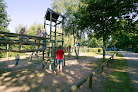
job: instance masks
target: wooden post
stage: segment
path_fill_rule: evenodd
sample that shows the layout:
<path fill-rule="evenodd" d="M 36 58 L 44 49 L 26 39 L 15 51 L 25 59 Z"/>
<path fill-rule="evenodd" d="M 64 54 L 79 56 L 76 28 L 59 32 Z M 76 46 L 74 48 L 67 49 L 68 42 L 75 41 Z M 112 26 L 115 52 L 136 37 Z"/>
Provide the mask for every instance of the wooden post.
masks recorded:
<path fill-rule="evenodd" d="M 108 60 L 107 62 L 107 68 L 108 66 Z"/>
<path fill-rule="evenodd" d="M 43 57 L 42 65 L 43 69 L 45 67 L 44 62 L 44 50 L 43 52 L 43 56 L 42 59 Z"/>
<path fill-rule="evenodd" d="M 92 75 L 90 75 L 89 82 L 89 88 L 92 88 Z"/>
<path fill-rule="evenodd" d="M 65 65 L 65 54 L 64 56 L 64 67 Z"/>
<path fill-rule="evenodd" d="M 9 44 L 7 44 L 7 51 L 9 47 Z M 8 51 L 7 54 L 7 58 L 9 61 L 8 55 Z"/>
<path fill-rule="evenodd" d="M 102 65 L 101 73 L 103 73 L 103 67 Z"/>

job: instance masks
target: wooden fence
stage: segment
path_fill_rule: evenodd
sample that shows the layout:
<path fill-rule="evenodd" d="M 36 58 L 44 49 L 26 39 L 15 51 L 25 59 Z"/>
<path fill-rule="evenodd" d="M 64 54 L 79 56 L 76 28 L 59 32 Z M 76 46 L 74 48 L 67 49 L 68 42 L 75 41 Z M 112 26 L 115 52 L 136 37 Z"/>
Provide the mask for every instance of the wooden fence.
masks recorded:
<path fill-rule="evenodd" d="M 90 75 L 87 76 L 83 79 L 74 85 L 64 91 L 67 92 L 74 92 L 74 91 L 78 89 L 76 88 L 78 88 L 84 83 L 88 80 L 89 80 L 89 88 L 92 88 L 92 78 L 96 73 L 99 69 L 101 69 L 101 73 L 102 73 L 104 69 L 104 65 L 107 64 L 108 67 L 108 63 L 112 61 L 112 59 L 113 61 L 117 53 L 116 53 L 114 54 L 107 60 L 97 68 L 93 71 L 92 71 Z M 62 89 L 62 91 L 63 91 L 63 90 Z"/>

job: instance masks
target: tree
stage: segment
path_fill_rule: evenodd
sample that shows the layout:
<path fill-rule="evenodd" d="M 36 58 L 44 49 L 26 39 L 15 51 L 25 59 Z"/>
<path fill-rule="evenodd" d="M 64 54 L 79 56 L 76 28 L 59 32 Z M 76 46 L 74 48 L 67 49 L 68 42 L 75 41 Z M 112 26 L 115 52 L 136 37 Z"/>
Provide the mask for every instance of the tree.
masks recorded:
<path fill-rule="evenodd" d="M 118 24 L 120 24 L 120 20 L 125 20 L 129 21 L 130 24 L 135 17 L 136 13 L 134 13 L 132 14 L 132 12 L 136 12 L 137 3 L 136 0 L 79 0 L 83 3 L 85 4 L 81 5 L 80 6 L 78 11 L 75 15 L 74 13 L 75 18 L 75 22 L 76 20 L 78 26 L 80 26 L 84 29 L 88 28 L 92 30 L 96 33 L 96 37 L 99 38 L 103 37 L 103 58 L 105 58 L 105 48 L 106 44 L 105 43 L 109 38 L 109 36 L 114 34 L 120 26 L 120 28 L 122 27 Z M 130 17 L 130 13 L 133 15 Z M 126 25 L 129 26 L 131 25 Z M 126 29 L 125 31 L 127 31 Z"/>
<path fill-rule="evenodd" d="M 76 42 L 76 39 L 82 38 L 80 37 L 82 33 L 82 31 L 79 32 L 79 30 L 77 30 L 77 27 L 74 20 L 74 15 L 73 17 L 74 12 L 76 12 L 78 8 L 78 2 L 80 1 L 76 0 L 51 0 L 53 1 L 52 6 L 55 11 L 60 13 L 64 15 L 66 17 L 64 26 L 65 34 L 66 35 L 71 34 L 69 35 L 73 35 L 74 41 L 74 46 Z M 76 49 L 75 47 L 76 58 L 78 58 L 78 54 L 76 53 Z"/>
<path fill-rule="evenodd" d="M 5 2 L 3 1 L 5 0 L 0 0 L 0 31 L 10 32 L 9 31 L 8 29 L 7 31 L 7 27 L 10 21 L 10 18 L 9 20 L 7 16 L 6 7 L 7 7 Z M 0 44 L 0 47 L 4 49 L 6 48 L 6 44 Z M 1 58 L 2 54 L 0 51 L 0 56 Z"/>
<path fill-rule="evenodd" d="M 44 29 L 43 24 L 35 24 L 35 23 L 31 26 L 29 26 L 31 27 L 27 29 L 27 35 L 31 35 L 36 36 L 38 28 L 39 26 L 41 29 L 41 31 L 43 31 L 43 27 Z"/>
<path fill-rule="evenodd" d="M 25 31 L 27 28 L 28 27 L 21 24 L 19 24 L 19 25 L 15 27 L 16 34 L 17 32 L 19 35 L 21 28 L 25 27 Z"/>
<path fill-rule="evenodd" d="M 102 47 L 103 41 L 102 43 L 102 38 L 97 39 L 95 36 L 95 33 L 91 33 L 93 34 L 89 34 L 88 37 L 89 38 L 88 43 L 88 47 L 92 47 L 93 48 L 98 47 Z"/>
<path fill-rule="evenodd" d="M 5 2 L 3 1 L 5 0 L 0 0 L 0 31 L 10 31 L 6 29 L 8 28 L 7 27 L 9 24 L 10 20 L 7 15 L 6 7 L 7 7 Z"/>

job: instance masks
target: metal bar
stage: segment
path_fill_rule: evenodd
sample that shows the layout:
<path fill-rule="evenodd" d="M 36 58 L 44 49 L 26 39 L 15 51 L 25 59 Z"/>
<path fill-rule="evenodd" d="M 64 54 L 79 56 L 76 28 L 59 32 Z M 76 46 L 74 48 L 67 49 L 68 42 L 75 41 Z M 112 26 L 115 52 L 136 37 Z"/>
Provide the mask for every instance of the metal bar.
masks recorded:
<path fill-rule="evenodd" d="M 56 27 L 54 25 L 50 25 L 53 27 Z M 49 25 L 51 24 L 45 24 L 47 25 L 51 26 Z"/>
<path fill-rule="evenodd" d="M 64 41 L 63 37 L 64 25 L 64 18 L 63 16 L 62 23 L 62 48 L 63 46 L 63 42 L 64 44 L 63 39 Z"/>
<path fill-rule="evenodd" d="M 54 66 L 56 63 L 56 48 L 53 49 L 55 49 L 54 52 Z M 56 32 L 57 26 L 55 24 L 55 39 L 54 48 L 56 45 Z"/>
<path fill-rule="evenodd" d="M 64 33 L 57 32 L 55 32 L 62 35 Z M 51 31 L 51 32 L 56 33 L 52 31 Z"/>

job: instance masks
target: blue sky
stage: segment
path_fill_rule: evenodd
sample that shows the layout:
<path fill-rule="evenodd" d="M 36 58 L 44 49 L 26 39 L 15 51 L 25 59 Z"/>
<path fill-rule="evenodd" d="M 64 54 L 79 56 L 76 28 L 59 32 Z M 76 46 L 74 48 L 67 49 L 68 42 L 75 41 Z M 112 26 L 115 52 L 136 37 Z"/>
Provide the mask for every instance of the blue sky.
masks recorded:
<path fill-rule="evenodd" d="M 9 25 L 8 28 L 10 31 L 11 32 L 15 32 L 15 27 L 19 25 L 20 24 L 25 25 L 23 26 L 27 25 L 28 29 L 32 24 L 36 23 L 40 23 L 43 24 L 44 18 L 44 16 L 46 12 L 47 8 L 51 8 L 51 2 L 52 4 L 51 0 L 5 0 L 5 3 L 6 1 L 8 7 L 6 8 L 9 18 L 12 20 Z"/>

